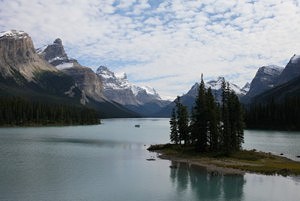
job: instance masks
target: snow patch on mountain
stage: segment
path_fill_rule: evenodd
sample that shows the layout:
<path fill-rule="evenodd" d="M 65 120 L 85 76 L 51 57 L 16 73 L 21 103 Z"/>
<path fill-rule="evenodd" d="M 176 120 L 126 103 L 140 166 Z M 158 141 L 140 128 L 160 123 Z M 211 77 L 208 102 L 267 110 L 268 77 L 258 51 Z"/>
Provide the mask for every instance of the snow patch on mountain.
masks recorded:
<path fill-rule="evenodd" d="M 73 67 L 74 65 L 74 63 L 70 62 L 66 63 L 63 63 L 56 66 L 56 68 L 60 70 Z"/>
<path fill-rule="evenodd" d="M 17 39 L 27 38 L 28 36 L 28 34 L 23 31 L 11 30 L 8 31 L 0 32 L 0 38 L 5 37 L 7 37 Z"/>
<path fill-rule="evenodd" d="M 251 86 L 249 82 L 248 82 L 244 85 L 245 86 L 241 88 L 243 89 L 241 89 L 245 94 L 250 90 L 250 86 Z"/>

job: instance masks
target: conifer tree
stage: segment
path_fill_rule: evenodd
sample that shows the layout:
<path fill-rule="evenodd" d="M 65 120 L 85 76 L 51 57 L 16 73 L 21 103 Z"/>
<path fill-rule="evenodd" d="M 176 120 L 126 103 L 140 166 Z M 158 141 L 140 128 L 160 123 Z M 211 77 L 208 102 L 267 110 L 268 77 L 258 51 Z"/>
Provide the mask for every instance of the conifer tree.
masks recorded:
<path fill-rule="evenodd" d="M 170 122 L 170 131 L 171 129 L 170 138 L 171 142 L 176 143 L 174 144 L 179 144 L 180 139 L 179 138 L 178 128 L 177 119 L 176 112 L 175 108 L 173 108 L 171 117 Z"/>
<path fill-rule="evenodd" d="M 199 151 L 205 151 L 207 148 L 207 143 L 208 139 L 207 134 L 207 119 L 206 96 L 206 92 L 205 85 L 203 79 L 203 75 L 201 75 L 201 81 L 199 87 L 198 94 L 195 101 L 195 107 L 193 108 L 192 127 L 192 135 L 194 140 L 196 144 L 196 146 Z"/>
<path fill-rule="evenodd" d="M 177 113 L 177 122 L 178 126 L 179 140 L 180 140 L 179 142 L 181 145 L 181 141 L 184 141 L 184 144 L 189 144 L 189 138 L 190 140 L 189 133 L 189 117 L 187 109 L 187 107 L 183 105 L 182 104 L 180 101 L 180 97 L 177 97 L 176 103 Z"/>
<path fill-rule="evenodd" d="M 219 115 L 219 110 L 218 106 L 215 101 L 214 97 L 212 93 L 211 88 L 209 88 L 206 93 L 207 105 L 207 110 L 208 128 L 208 135 L 210 150 L 213 151 L 217 151 L 219 148 L 219 140 L 220 136 L 219 131 L 219 124 L 220 120 Z"/>
<path fill-rule="evenodd" d="M 234 92 L 230 90 L 229 84 L 224 81 L 222 83 L 222 124 L 221 145 L 224 152 L 227 153 L 233 152 L 241 149 L 241 145 L 243 142 L 243 137 L 244 135 L 243 130 L 244 126 L 243 119 L 243 111 L 240 103 L 237 96 Z"/>

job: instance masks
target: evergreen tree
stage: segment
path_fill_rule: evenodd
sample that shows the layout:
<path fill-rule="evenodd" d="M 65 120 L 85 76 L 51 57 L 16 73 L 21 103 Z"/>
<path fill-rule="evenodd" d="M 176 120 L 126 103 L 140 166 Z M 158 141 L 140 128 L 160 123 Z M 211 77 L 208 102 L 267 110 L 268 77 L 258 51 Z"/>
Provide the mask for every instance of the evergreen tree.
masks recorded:
<path fill-rule="evenodd" d="M 177 118 L 178 130 L 180 142 L 181 145 L 181 141 L 184 141 L 184 144 L 189 144 L 190 137 L 189 134 L 189 117 L 187 107 L 182 105 L 178 96 L 176 101 L 177 113 Z"/>
<path fill-rule="evenodd" d="M 242 108 L 237 96 L 234 92 L 230 90 L 229 84 L 227 83 L 223 80 L 222 85 L 222 117 L 221 119 L 222 123 L 221 142 L 221 146 L 223 150 L 225 153 L 229 153 L 241 149 L 241 145 L 243 142 L 243 126 L 244 128 L 243 119 L 243 113 Z"/>
<path fill-rule="evenodd" d="M 37 101 L 33 102 L 17 97 L 0 97 L 0 125 L 52 125 L 57 124 L 61 125 L 70 124 L 95 124 L 99 123 L 98 117 L 95 111 L 81 106 L 63 105 L 62 104 L 46 103 Z"/>
<path fill-rule="evenodd" d="M 170 131 L 171 129 L 170 138 L 171 142 L 176 143 L 174 144 L 179 144 L 180 139 L 179 138 L 178 128 L 177 119 L 175 108 L 173 108 L 171 117 L 170 122 Z"/>
<path fill-rule="evenodd" d="M 203 75 L 201 75 L 201 80 L 198 92 L 198 94 L 195 101 L 195 106 L 193 109 L 192 124 L 191 129 L 192 127 L 192 136 L 193 140 L 196 144 L 197 149 L 200 151 L 205 151 L 207 148 L 208 137 L 207 136 L 207 117 L 206 92 L 205 85 L 203 79 Z"/>
<path fill-rule="evenodd" d="M 219 114 L 219 109 L 217 104 L 212 93 L 211 88 L 209 88 L 206 93 L 207 105 L 207 109 L 208 129 L 208 135 L 210 150 L 213 151 L 217 151 L 219 148 L 219 140 L 220 136 L 219 131 L 219 125 L 220 119 Z"/>
<path fill-rule="evenodd" d="M 229 110 L 228 106 L 229 98 L 229 92 L 230 92 L 228 84 L 227 85 L 224 79 L 222 82 L 222 102 L 221 115 L 222 113 L 221 120 L 222 125 L 221 130 L 221 147 L 224 152 L 229 153 L 231 149 L 231 142 L 230 138 L 231 136 L 230 123 Z"/>

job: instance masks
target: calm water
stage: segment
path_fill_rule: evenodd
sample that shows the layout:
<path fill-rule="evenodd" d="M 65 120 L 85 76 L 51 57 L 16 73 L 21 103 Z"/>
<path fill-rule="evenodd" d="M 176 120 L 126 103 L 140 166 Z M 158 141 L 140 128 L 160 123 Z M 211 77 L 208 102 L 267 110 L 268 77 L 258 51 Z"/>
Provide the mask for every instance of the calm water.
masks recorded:
<path fill-rule="evenodd" d="M 157 156 L 153 153 L 149 153 L 146 149 L 149 144 L 168 142 L 169 134 L 169 128 L 168 119 L 116 119 L 114 120 L 104 120 L 102 125 L 92 126 L 29 128 L 0 128 L 0 200 L 11 201 L 52 201 L 56 200 L 61 201 L 99 201 L 145 201 L 149 200 L 164 201 L 169 201 L 183 200 L 187 201 L 202 200 L 241 200 L 248 201 L 267 200 L 280 201 L 284 200 L 295 201 L 300 199 L 300 178 L 295 177 L 267 176 L 252 174 L 247 174 L 243 176 L 210 176 L 204 169 L 177 163 L 180 168 L 174 169 L 169 168 L 172 162 L 165 160 L 147 161 L 148 158 Z M 300 154 L 300 133 L 253 131 L 245 131 L 246 148 L 281 153 L 292 158 Z M 135 128 L 134 124 L 140 124 L 141 128 Z"/>

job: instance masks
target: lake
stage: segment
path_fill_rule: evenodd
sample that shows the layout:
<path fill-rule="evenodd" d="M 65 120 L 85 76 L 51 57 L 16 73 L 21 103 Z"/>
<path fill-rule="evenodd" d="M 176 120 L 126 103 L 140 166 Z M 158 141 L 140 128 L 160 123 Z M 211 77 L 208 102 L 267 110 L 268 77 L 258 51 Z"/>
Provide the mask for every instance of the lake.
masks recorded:
<path fill-rule="evenodd" d="M 300 197 L 300 177 L 267 176 L 255 174 L 246 174 L 242 176 L 213 176 L 207 173 L 205 169 L 184 164 L 177 164 L 178 169 L 170 169 L 171 161 L 158 159 L 155 153 L 150 153 L 145 149 L 151 144 L 169 142 L 169 119 L 106 119 L 102 125 L 88 126 L 51 127 L 31 128 L 0 128 L 0 201 L 7 201 L 99 201 L 153 201 L 169 201 L 184 200 L 188 201 L 205 200 L 237 200 L 250 201 L 265 200 L 280 201 L 285 200 L 298 201 Z M 281 154 L 294 159 L 300 154 L 300 132 L 249 131 L 245 131 L 245 142 L 244 147 L 248 149 L 254 149 Z M 147 161 L 146 158 L 156 157 L 156 161 Z M 137 123 L 141 128 L 136 128 Z"/>

